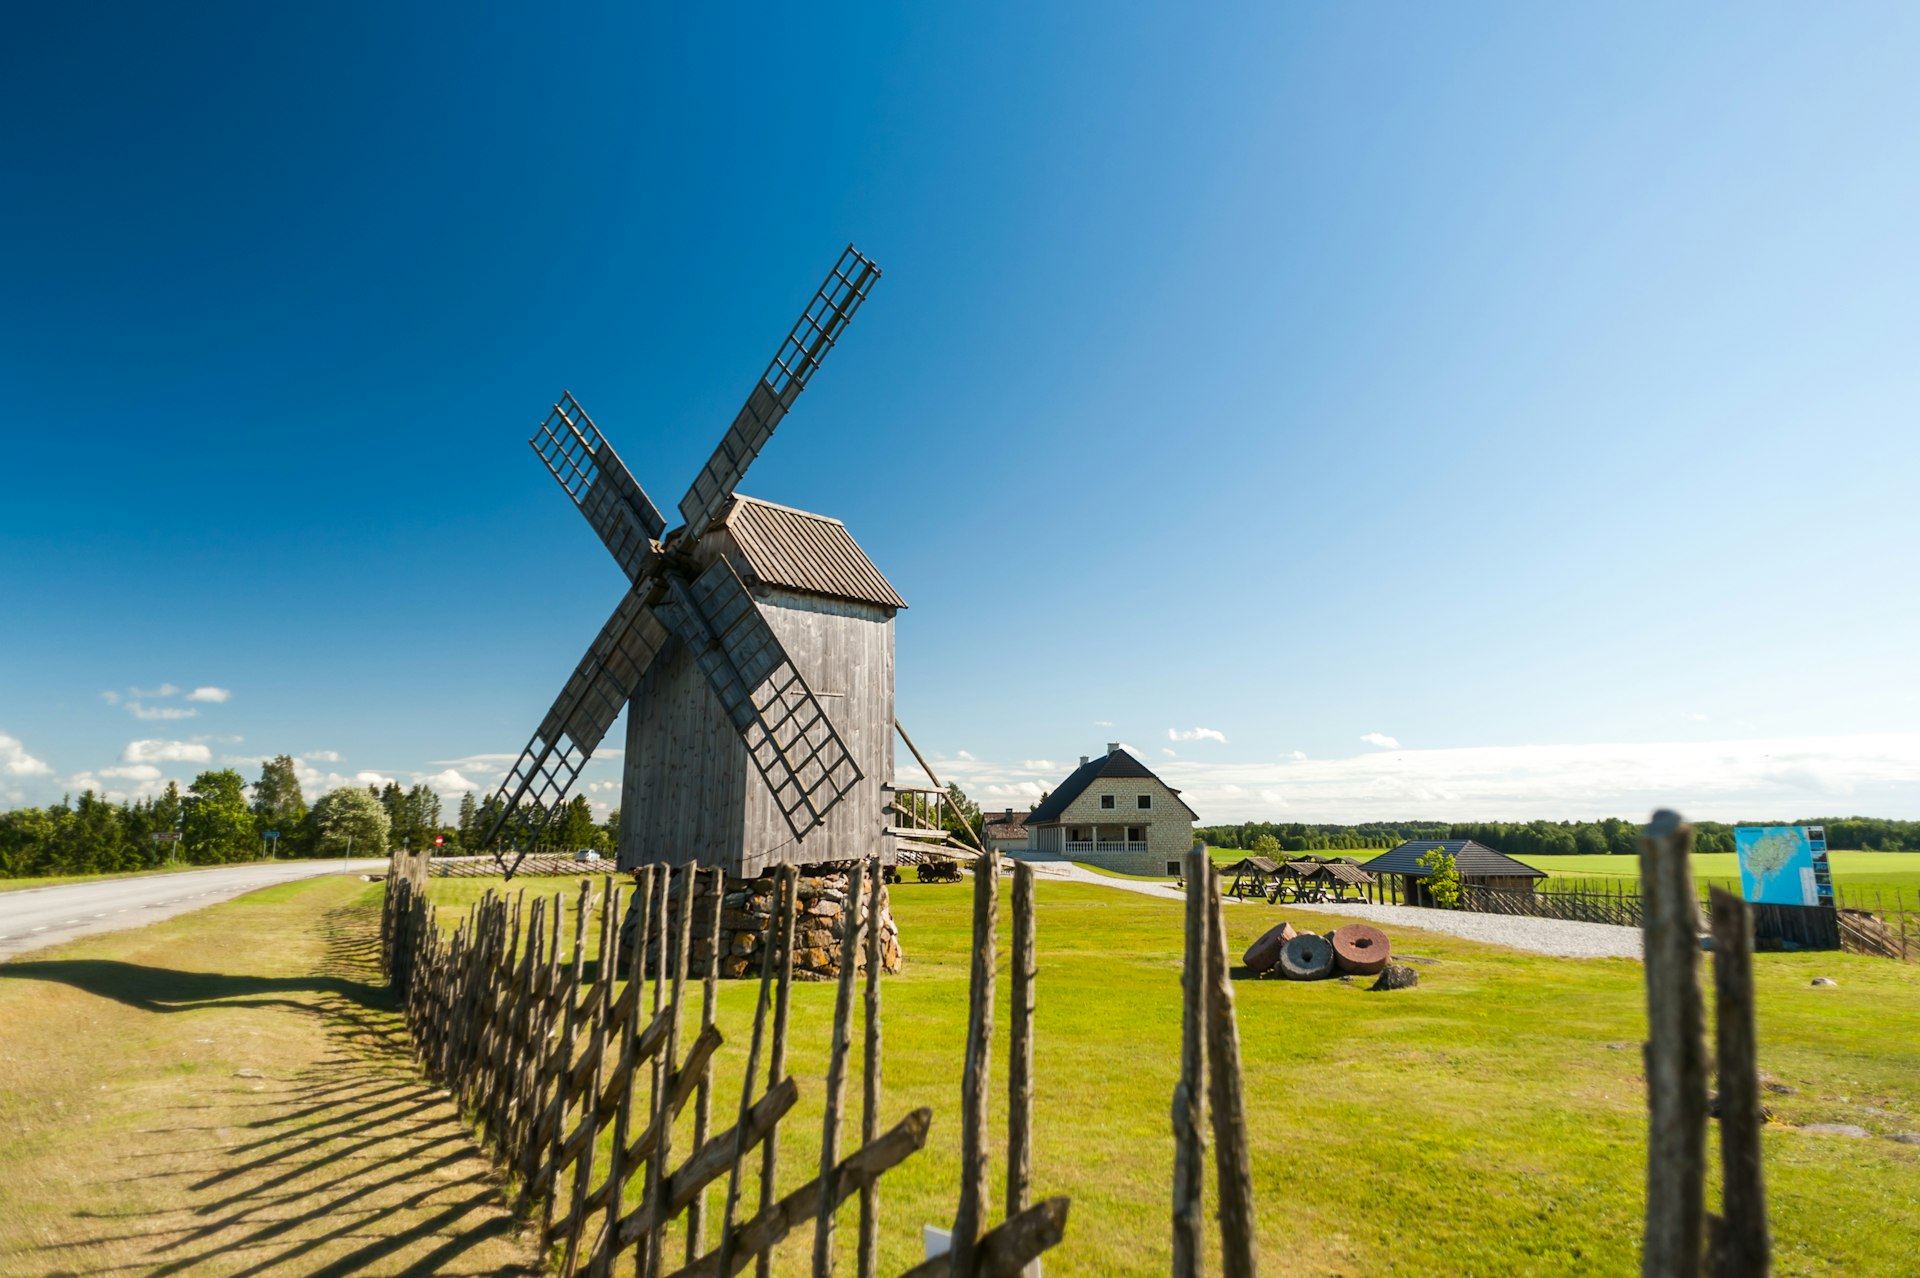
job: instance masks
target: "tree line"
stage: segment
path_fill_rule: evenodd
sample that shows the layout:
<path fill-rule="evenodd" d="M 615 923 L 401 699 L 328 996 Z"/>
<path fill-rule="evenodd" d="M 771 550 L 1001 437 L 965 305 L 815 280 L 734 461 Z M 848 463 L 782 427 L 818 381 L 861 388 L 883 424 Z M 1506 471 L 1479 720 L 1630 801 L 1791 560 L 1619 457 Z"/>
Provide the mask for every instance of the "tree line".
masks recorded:
<path fill-rule="evenodd" d="M 252 787 L 232 768 L 202 771 L 183 791 L 172 781 L 156 796 L 114 803 L 89 790 L 44 808 L 26 807 L 0 813 L 0 877 L 13 878 L 136 871 L 172 865 L 219 865 L 275 857 L 384 856 L 392 847 L 433 848 L 446 855 L 478 847 L 500 802 L 496 796 L 463 795 L 454 822 L 445 821 L 439 793 L 423 783 L 404 788 L 395 783 L 341 787 L 321 796 L 309 807 L 290 755 L 267 760 Z M 617 836 L 618 811 L 606 822 L 595 822 L 588 799 L 579 795 L 559 813 L 540 839 L 543 847 L 612 853 Z"/>
<path fill-rule="evenodd" d="M 1373 822 L 1354 825 L 1256 822 L 1197 828 L 1196 835 L 1215 847 L 1252 851 L 1263 837 L 1274 839 L 1280 851 L 1297 852 L 1379 849 L 1417 840 L 1468 839 L 1520 859 L 1566 855 L 1637 855 L 1640 823 L 1616 818 L 1597 821 L 1467 822 Z M 1734 852 L 1734 825 L 1824 825 L 1829 850 L 1920 851 L 1920 821 L 1848 817 L 1785 821 L 1695 822 L 1697 852 Z"/>

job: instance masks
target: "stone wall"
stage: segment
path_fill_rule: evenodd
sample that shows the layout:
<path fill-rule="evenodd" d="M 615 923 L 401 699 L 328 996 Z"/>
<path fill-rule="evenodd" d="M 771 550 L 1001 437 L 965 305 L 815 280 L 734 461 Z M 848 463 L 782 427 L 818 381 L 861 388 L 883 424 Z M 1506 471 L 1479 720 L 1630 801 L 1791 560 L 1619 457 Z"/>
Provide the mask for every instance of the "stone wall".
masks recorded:
<path fill-rule="evenodd" d="M 799 880 L 794 945 L 794 977 L 800 980 L 825 980 L 838 978 L 846 915 L 849 874 L 828 872 L 802 875 Z M 722 889 L 720 975 L 727 978 L 757 977 L 776 904 L 776 878 L 772 873 L 748 881 L 728 876 Z M 713 874 L 698 875 L 691 932 L 689 976 L 702 979 L 706 974 L 707 939 L 711 928 Z M 903 955 L 888 895 L 883 887 L 880 908 L 882 971 L 899 972 Z M 620 958 L 623 970 L 629 970 L 630 948 L 640 923 L 638 910 L 630 909 L 621 929 Z M 673 876 L 666 912 L 670 928 L 680 917 L 682 875 Z M 650 933 L 646 955 L 648 977 L 654 976 L 654 936 Z M 855 970 L 866 969 L 866 946 L 862 943 Z"/>

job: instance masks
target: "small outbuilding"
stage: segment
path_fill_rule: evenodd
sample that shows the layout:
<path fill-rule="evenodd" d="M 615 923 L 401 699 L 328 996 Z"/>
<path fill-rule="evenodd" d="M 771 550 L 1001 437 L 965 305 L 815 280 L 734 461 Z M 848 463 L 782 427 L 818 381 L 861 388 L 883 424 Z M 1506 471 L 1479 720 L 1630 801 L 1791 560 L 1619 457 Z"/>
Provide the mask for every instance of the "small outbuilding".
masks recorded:
<path fill-rule="evenodd" d="M 1406 842 L 1371 860 L 1361 868 L 1376 875 L 1398 876 L 1401 898 L 1411 904 L 1429 906 L 1433 904 L 1424 882 L 1431 871 L 1420 863 L 1420 857 L 1437 847 L 1452 855 L 1463 883 L 1507 891 L 1532 892 L 1536 880 L 1547 877 L 1545 872 L 1472 840 L 1453 839 L 1449 840 L 1418 840 Z"/>

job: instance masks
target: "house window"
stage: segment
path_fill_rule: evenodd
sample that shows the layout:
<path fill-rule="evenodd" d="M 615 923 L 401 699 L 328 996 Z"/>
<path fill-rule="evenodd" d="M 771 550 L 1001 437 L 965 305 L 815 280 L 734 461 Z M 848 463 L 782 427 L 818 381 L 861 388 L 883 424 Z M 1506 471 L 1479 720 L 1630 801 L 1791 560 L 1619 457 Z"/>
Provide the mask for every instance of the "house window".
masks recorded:
<path fill-rule="evenodd" d="M 1181 872 L 1180 862 L 1170 861 L 1166 863 L 1166 874 L 1170 877 L 1178 877 Z"/>
<path fill-rule="evenodd" d="M 1150 794 L 1142 794 L 1137 797 L 1137 807 L 1142 810 L 1149 810 L 1152 806 L 1152 798 Z"/>
<path fill-rule="evenodd" d="M 1116 797 L 1112 795 L 1102 795 L 1100 798 L 1100 807 L 1103 809 L 1113 809 L 1116 805 Z"/>
<path fill-rule="evenodd" d="M 1144 827 L 1129 827 L 1127 835 L 1129 841 L 1136 842 L 1144 842 Z"/>

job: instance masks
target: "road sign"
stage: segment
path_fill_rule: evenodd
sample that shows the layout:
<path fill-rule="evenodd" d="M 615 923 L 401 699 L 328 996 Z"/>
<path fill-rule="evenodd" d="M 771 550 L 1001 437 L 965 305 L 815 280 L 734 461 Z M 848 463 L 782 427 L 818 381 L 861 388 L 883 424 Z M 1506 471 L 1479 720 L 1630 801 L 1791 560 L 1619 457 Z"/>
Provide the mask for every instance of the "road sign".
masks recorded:
<path fill-rule="evenodd" d="M 157 842 L 181 842 L 183 835 L 179 832 L 157 832 L 152 835 L 153 840 Z"/>
<path fill-rule="evenodd" d="M 280 832 L 276 831 L 266 831 L 263 837 L 276 840 L 280 837 Z"/>
<path fill-rule="evenodd" d="M 435 846 L 439 847 L 444 845 L 444 836 L 436 835 L 434 841 Z"/>

